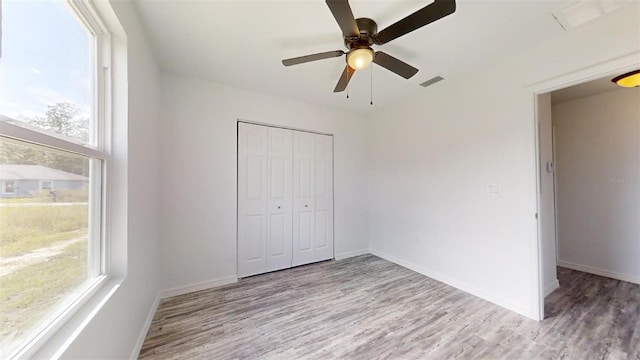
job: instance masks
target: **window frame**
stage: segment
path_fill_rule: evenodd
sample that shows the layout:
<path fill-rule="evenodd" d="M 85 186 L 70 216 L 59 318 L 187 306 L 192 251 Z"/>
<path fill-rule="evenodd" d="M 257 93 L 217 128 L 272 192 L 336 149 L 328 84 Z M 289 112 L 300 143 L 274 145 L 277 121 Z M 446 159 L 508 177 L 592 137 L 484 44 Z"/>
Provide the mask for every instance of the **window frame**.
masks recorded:
<path fill-rule="evenodd" d="M 51 133 L 22 122 L 0 115 L 0 137 L 21 142 L 38 147 L 49 148 L 100 161 L 90 161 L 90 176 L 98 181 L 90 181 L 90 206 L 89 210 L 90 224 L 88 231 L 89 239 L 88 261 L 99 264 L 99 266 L 89 266 L 89 275 L 93 280 L 81 291 L 77 290 L 76 297 L 67 302 L 65 308 L 55 308 L 55 317 L 42 327 L 34 329 L 33 336 L 9 356 L 13 359 L 29 357 L 35 353 L 65 325 L 86 304 L 99 294 L 103 288 L 113 276 L 110 266 L 110 226 L 109 221 L 110 207 L 110 177 L 112 144 L 111 139 L 112 123 L 111 34 L 91 0 L 68 0 L 64 2 L 72 16 L 92 34 L 94 38 L 92 49 L 93 57 L 93 77 L 92 82 L 93 120 L 90 125 L 90 137 L 88 143 L 82 143 L 75 139 Z"/>

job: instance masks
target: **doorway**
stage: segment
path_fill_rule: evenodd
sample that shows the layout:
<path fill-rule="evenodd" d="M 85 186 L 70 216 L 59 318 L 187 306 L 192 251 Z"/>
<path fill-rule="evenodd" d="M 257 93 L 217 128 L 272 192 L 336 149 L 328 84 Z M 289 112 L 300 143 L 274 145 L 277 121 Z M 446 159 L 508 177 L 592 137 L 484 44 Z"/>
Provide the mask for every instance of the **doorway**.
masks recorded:
<path fill-rule="evenodd" d="M 610 74 L 602 78 L 537 94 L 538 156 L 538 209 L 540 304 L 544 307 L 544 299 L 565 283 L 580 278 L 590 282 L 596 277 L 582 276 L 575 271 L 602 276 L 623 281 L 640 284 L 640 184 L 640 107 L 640 89 L 623 89 L 610 82 Z"/>

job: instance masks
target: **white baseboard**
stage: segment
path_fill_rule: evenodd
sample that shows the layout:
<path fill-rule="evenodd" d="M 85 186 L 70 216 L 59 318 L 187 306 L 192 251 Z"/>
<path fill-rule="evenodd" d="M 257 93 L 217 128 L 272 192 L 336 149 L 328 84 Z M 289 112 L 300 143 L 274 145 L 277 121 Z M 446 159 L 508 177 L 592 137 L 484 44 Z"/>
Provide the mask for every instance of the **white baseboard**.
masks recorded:
<path fill-rule="evenodd" d="M 560 285 L 558 279 L 555 279 L 552 283 L 548 284 L 544 290 L 544 296 L 545 298 L 554 291 L 560 287 Z"/>
<path fill-rule="evenodd" d="M 620 280 L 637 284 L 640 284 L 640 277 L 632 275 L 615 272 L 586 265 L 578 264 L 558 259 L 557 262 L 557 266 L 567 268 L 574 270 L 585 272 L 614 279 Z"/>
<path fill-rule="evenodd" d="M 334 256 L 335 260 L 340 260 L 348 258 L 362 255 L 367 254 L 369 253 L 369 249 L 359 249 L 361 250 L 349 251 L 351 252 L 336 253 Z"/>
<path fill-rule="evenodd" d="M 205 281 L 163 290 L 160 293 L 160 297 L 161 299 L 169 297 L 176 296 L 196 291 L 204 290 L 237 282 L 238 280 L 236 276 L 227 277 Z"/>
<path fill-rule="evenodd" d="M 454 287 L 485 300 L 532 319 L 538 320 L 537 314 L 531 314 L 527 307 L 515 303 L 510 300 L 498 295 L 486 291 L 466 283 L 462 282 L 419 265 L 417 265 L 394 256 L 375 249 L 369 249 L 370 253 L 377 256 L 424 275 L 426 276 Z"/>
<path fill-rule="evenodd" d="M 139 336 L 137 340 L 131 355 L 129 358 L 133 360 L 138 358 L 140 352 L 144 342 L 147 333 L 157 309 L 161 298 L 160 292 L 158 292 L 150 309 Z"/>

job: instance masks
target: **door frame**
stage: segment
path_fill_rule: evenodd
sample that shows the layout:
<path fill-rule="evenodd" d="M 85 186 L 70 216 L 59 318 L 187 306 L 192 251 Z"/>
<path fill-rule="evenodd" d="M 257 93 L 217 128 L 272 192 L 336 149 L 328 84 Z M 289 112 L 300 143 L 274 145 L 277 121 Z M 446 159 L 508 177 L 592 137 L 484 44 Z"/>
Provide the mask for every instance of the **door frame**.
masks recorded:
<path fill-rule="evenodd" d="M 240 123 L 263 126 L 274 128 L 297 131 L 321 135 L 331 136 L 332 140 L 332 152 L 331 160 L 332 176 L 331 178 L 333 191 L 332 194 L 332 217 L 333 225 L 332 232 L 333 250 L 332 259 L 335 260 L 336 249 L 335 242 L 335 188 L 335 138 L 333 133 L 327 133 L 319 131 L 305 129 L 288 126 L 272 124 L 273 123 L 260 122 L 237 118 L 236 121 L 236 132 L 235 136 L 236 146 L 236 174 L 235 172 L 236 180 L 236 202 L 235 206 L 236 220 L 236 229 L 235 233 L 236 237 L 236 252 L 235 256 L 236 268 L 236 276 L 238 279 L 239 269 L 238 255 L 239 253 L 239 241 L 238 237 L 239 231 L 239 208 L 238 204 L 239 180 L 239 159 L 238 155 L 239 149 L 239 144 L 238 140 Z"/>
<path fill-rule="evenodd" d="M 613 77 L 640 67 L 640 50 L 629 54 L 611 59 L 576 71 L 572 71 L 525 87 L 533 96 L 534 117 L 533 122 L 534 129 L 535 159 L 536 201 L 536 217 L 535 256 L 533 276 L 534 280 L 533 285 L 531 303 L 534 307 L 533 312 L 539 321 L 544 319 L 544 296 L 542 240 L 540 224 L 541 201 L 540 152 L 540 137 L 538 125 L 538 95 L 606 77 Z"/>

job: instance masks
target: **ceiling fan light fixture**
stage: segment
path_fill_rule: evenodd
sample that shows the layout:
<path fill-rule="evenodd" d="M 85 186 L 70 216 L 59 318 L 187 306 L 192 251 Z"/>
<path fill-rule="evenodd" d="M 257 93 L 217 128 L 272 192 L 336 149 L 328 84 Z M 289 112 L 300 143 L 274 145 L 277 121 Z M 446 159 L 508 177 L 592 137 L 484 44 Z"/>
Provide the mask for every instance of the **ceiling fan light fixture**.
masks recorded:
<path fill-rule="evenodd" d="M 640 69 L 639 69 L 621 75 L 612 79 L 612 83 L 613 82 L 622 87 L 632 88 L 633 87 L 640 87 Z"/>
<path fill-rule="evenodd" d="M 347 55 L 347 62 L 350 67 L 357 70 L 363 69 L 367 67 L 373 60 L 374 56 L 374 52 L 371 48 L 365 47 L 363 48 L 357 48 L 350 51 Z"/>
<path fill-rule="evenodd" d="M 340 50 L 319 53 L 282 60 L 283 66 L 290 66 L 329 58 L 340 57 L 346 54 L 346 64 L 333 92 L 341 92 L 346 90 L 350 80 L 355 71 L 364 69 L 373 62 L 403 78 L 408 79 L 417 73 L 418 69 L 382 51 L 373 52 L 372 45 L 382 45 L 438 20 L 450 15 L 456 11 L 456 0 L 436 0 L 407 16 L 399 20 L 378 32 L 377 23 L 372 19 L 364 17 L 355 19 L 348 0 L 325 0 L 326 4 L 334 17 L 342 33 L 347 52 Z"/>

